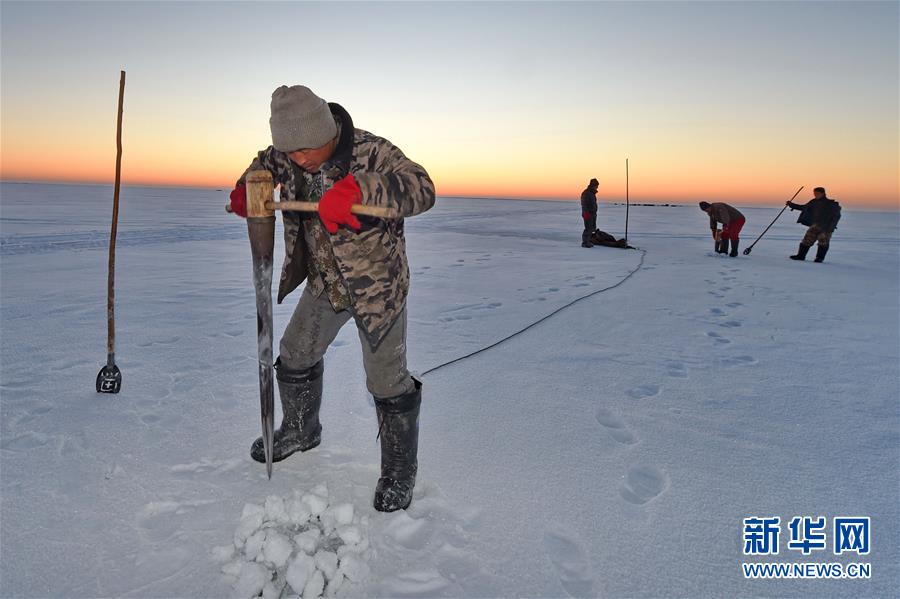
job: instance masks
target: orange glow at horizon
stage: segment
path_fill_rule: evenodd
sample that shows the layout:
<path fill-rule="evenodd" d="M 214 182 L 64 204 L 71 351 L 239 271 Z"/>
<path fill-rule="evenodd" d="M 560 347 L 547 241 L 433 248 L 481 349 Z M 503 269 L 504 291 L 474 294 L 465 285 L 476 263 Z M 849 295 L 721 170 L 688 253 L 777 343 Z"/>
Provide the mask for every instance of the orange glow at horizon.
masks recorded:
<path fill-rule="evenodd" d="M 431 121 L 425 114 L 415 120 L 388 111 L 357 111 L 355 124 L 389 138 L 430 172 L 439 195 L 452 196 L 577 200 L 590 177 L 600 179 L 600 199 L 617 201 L 625 198 L 625 151 L 630 151 L 630 198 L 634 201 L 692 202 L 702 200 L 778 205 L 800 187 L 826 186 L 830 195 L 849 205 L 893 209 L 900 208 L 896 154 L 884 137 L 872 141 L 863 153 L 823 152 L 779 146 L 764 133 L 737 126 L 731 131 L 706 131 L 698 125 L 688 146 L 678 132 L 661 128 L 626 134 L 615 129 L 605 131 L 599 123 L 580 132 L 563 128 L 559 135 L 535 131 L 533 143 L 518 143 L 513 134 L 519 126 L 515 120 L 495 123 L 499 130 L 511 132 L 480 143 L 476 125 L 470 132 L 444 119 Z M 235 134 L 225 124 L 230 118 L 224 109 L 217 117 L 189 112 L 173 121 L 147 107 L 142 97 L 129 104 L 126 90 L 122 179 L 124 184 L 229 188 L 259 150 L 268 145 L 267 105 L 234 109 L 237 117 L 254 124 Z M 94 115 L 94 125 L 46 122 L 39 128 L 22 119 L 3 127 L 0 179 L 111 184 L 115 173 L 114 110 L 110 114 Z M 860 139 L 868 135 L 844 129 L 834 146 L 861 148 Z M 591 115 L 574 115 L 573 122 L 591 122 Z M 55 137 L 55 127 L 70 131 L 64 138 Z M 739 136 L 742 143 L 736 146 L 728 139 Z"/>
<path fill-rule="evenodd" d="M 841 200 L 845 205 L 887 209 L 900 209 L 896 185 L 891 189 L 889 177 L 882 181 L 855 181 L 852 172 L 834 173 L 825 181 L 811 174 L 795 177 L 780 175 L 767 180 L 745 180 L 735 172 L 707 178 L 700 187 L 690 175 L 674 176 L 670 172 L 656 177 L 643 171 L 641 164 L 630 159 L 629 196 L 632 202 L 650 201 L 683 203 L 704 200 L 766 205 L 777 205 L 788 199 L 802 184 L 801 201 L 815 186 L 824 185 L 831 196 Z M 626 194 L 624 159 L 617 172 L 598 169 L 563 174 L 549 181 L 528 171 L 504 173 L 502 178 L 480 173 L 455 173 L 452 169 L 432 168 L 423 160 L 435 183 L 438 196 L 449 196 L 513 199 L 544 199 L 577 201 L 589 178 L 596 176 L 601 182 L 599 194 L 601 201 L 624 201 Z M 249 152 L 245 160 L 233 159 L 231 165 L 211 163 L 182 162 L 183 153 L 162 157 L 126 149 L 123 156 L 122 185 L 139 185 L 210 188 L 228 190 L 252 159 L 256 150 Z M 54 167 L 51 175 L 45 168 L 46 158 L 37 163 L 3 156 L 0 180 L 62 183 L 113 184 L 114 152 L 102 151 L 103 160 L 98 161 L 95 154 L 83 154 Z"/>

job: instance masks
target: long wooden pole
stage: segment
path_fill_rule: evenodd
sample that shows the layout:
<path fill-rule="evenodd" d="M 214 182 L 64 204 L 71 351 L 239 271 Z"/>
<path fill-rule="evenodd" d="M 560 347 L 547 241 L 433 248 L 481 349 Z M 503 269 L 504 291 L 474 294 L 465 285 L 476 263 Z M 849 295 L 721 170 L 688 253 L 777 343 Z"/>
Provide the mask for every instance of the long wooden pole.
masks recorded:
<path fill-rule="evenodd" d="M 109 248 L 108 275 L 108 302 L 107 306 L 108 318 L 108 357 L 107 362 L 109 366 L 114 365 L 115 341 L 114 309 L 115 301 L 115 254 L 119 205 L 121 173 L 123 104 L 126 73 L 123 69 L 120 73 L 116 138 L 117 147 L 112 220 Z"/>

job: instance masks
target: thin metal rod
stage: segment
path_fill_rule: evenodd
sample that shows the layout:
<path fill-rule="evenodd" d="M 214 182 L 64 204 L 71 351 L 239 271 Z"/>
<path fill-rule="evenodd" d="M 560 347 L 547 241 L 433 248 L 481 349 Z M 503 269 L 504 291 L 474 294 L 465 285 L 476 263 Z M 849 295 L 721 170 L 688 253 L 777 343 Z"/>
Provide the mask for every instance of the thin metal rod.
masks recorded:
<path fill-rule="evenodd" d="M 788 207 L 787 203 L 773 220 L 759 236 L 749 247 L 748 250 L 753 248 L 756 244 L 774 224 L 780 217 Z M 797 191 L 791 198 L 789 202 L 796 198 L 802 190 L 804 186 L 801 186 Z"/>
<path fill-rule="evenodd" d="M 628 158 L 626 158 L 626 214 L 625 233 L 625 237 L 626 244 L 628 239 L 629 212 L 630 207 L 629 188 L 629 173 Z"/>
<path fill-rule="evenodd" d="M 122 70 L 120 74 L 117 121 L 116 142 L 117 147 L 112 220 L 109 248 L 108 275 L 108 302 L 107 306 L 108 320 L 108 365 L 114 365 L 115 343 L 115 320 L 114 316 L 115 294 L 115 257 L 121 174 L 122 142 L 121 136 L 122 132 L 123 103 L 126 72 Z"/>

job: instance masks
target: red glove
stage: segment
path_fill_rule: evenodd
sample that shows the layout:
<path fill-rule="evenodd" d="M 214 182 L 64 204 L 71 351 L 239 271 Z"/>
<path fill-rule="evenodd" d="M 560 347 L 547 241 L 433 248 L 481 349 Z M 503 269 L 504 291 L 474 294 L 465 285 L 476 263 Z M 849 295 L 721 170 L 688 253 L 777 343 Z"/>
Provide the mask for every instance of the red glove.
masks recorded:
<path fill-rule="evenodd" d="M 247 218 L 247 209 L 246 184 L 238 184 L 232 192 L 230 193 L 231 207 L 232 212 L 243 218 Z"/>
<path fill-rule="evenodd" d="M 332 234 L 336 234 L 340 225 L 346 225 L 357 230 L 361 228 L 361 224 L 351 212 L 352 205 L 359 203 L 362 198 L 361 190 L 352 174 L 348 174 L 333 185 L 331 189 L 324 193 L 319 202 L 319 215 L 326 229 Z"/>
<path fill-rule="evenodd" d="M 587 211 L 583 211 L 583 218 L 584 220 L 588 220 L 590 215 L 589 214 Z"/>

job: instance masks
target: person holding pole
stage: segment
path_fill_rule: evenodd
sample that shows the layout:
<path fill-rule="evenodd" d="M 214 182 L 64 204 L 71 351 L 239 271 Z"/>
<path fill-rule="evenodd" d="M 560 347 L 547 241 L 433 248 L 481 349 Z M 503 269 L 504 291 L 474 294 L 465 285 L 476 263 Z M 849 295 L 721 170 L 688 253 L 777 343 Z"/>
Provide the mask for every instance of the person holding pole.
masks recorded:
<path fill-rule="evenodd" d="M 591 237 L 597 226 L 597 215 L 598 207 L 596 195 L 600 184 L 596 178 L 592 178 L 587 186 L 581 195 L 581 205 L 584 228 L 582 236 L 582 247 L 589 248 L 593 247 Z"/>
<path fill-rule="evenodd" d="M 738 254 L 739 236 L 746 221 L 742 213 L 735 208 L 725 203 L 719 202 L 713 203 L 699 202 L 700 209 L 709 215 L 711 229 L 713 237 L 717 242 L 717 253 L 729 253 L 729 241 L 731 245 L 730 256 L 735 258 Z M 721 232 L 718 231 L 718 222 L 723 224 Z"/>
<path fill-rule="evenodd" d="M 381 447 L 381 473 L 374 495 L 374 507 L 381 512 L 406 509 L 411 503 L 417 470 L 418 425 L 422 384 L 407 371 L 406 340 L 409 270 L 405 249 L 403 219 L 429 210 L 435 202 L 434 184 L 423 167 L 409 159 L 390 141 L 355 127 L 349 113 L 338 104 L 325 102 L 305 86 L 279 86 L 272 95 L 270 125 L 273 145 L 259 152 L 231 192 L 231 210 L 246 218 L 246 178 L 249 171 L 266 169 L 281 188 L 282 201 L 318 200 L 318 214 L 284 211 L 285 256 L 277 299 L 278 303 L 305 281 L 306 285 L 282 337 L 275 367 L 283 413 L 282 425 L 274 432 L 273 461 L 316 447 L 322 439 L 319 418 L 325 352 L 344 324 L 353 318 L 359 333 L 368 390 L 374 396 Z M 397 219 L 378 219 L 351 214 L 354 204 L 392 208 L 401 216 Z M 260 437 L 251 446 L 251 458 L 265 463 L 264 441 Z"/>
<path fill-rule="evenodd" d="M 799 204 L 789 201 L 785 204 L 793 210 L 802 210 L 797 222 L 808 227 L 806 234 L 800 243 L 798 253 L 789 257 L 793 260 L 803 261 L 812 245 L 817 242 L 818 244 L 815 262 L 822 263 L 828 251 L 831 237 L 841 217 L 841 208 L 838 202 L 827 197 L 825 187 L 815 187 L 814 192 L 814 199 L 805 204 Z"/>

